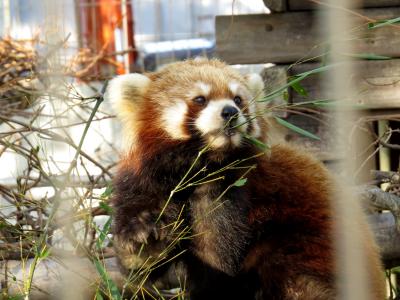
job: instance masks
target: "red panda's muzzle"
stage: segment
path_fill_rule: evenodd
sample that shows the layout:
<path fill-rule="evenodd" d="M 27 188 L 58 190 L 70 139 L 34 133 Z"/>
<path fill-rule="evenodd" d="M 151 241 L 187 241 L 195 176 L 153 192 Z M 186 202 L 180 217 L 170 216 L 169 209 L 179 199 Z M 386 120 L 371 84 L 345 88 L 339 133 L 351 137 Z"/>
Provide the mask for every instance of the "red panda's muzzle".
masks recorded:
<path fill-rule="evenodd" d="M 232 99 L 217 99 L 209 102 L 207 106 L 200 112 L 196 119 L 195 124 L 196 128 L 201 134 L 206 143 L 214 149 L 225 149 L 233 147 L 234 148 L 240 146 L 242 137 L 242 133 L 246 132 L 248 125 L 244 116 L 239 107 L 234 102 Z"/>
<path fill-rule="evenodd" d="M 225 120 L 230 123 L 236 119 L 239 112 L 237 108 L 233 106 L 227 105 L 225 106 L 224 106 L 221 113 L 221 117 Z"/>

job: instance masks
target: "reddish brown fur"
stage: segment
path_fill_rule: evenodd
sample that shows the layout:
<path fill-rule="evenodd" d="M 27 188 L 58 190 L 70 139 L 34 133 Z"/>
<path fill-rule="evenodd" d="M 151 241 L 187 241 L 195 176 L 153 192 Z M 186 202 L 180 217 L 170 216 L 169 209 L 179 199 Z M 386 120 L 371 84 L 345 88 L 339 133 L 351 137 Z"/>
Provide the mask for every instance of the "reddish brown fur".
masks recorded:
<path fill-rule="evenodd" d="M 302 300 L 333 299 L 337 298 L 336 273 L 332 233 L 335 217 L 330 206 L 330 201 L 335 189 L 332 179 L 321 163 L 298 150 L 285 145 L 273 146 L 270 153 L 246 162 L 258 166 L 246 176 L 248 181 L 244 186 L 231 188 L 221 199 L 221 206 L 209 215 L 204 216 L 205 207 L 243 174 L 243 170 L 228 170 L 223 173 L 225 179 L 190 188 L 176 194 L 158 223 L 155 222 L 169 194 L 189 167 L 204 144 L 198 135 L 186 124 L 185 130 L 189 137 L 181 140 L 171 139 L 163 130 L 163 125 L 160 119 L 160 107 L 168 106 L 170 98 L 187 98 L 187 89 L 191 88 L 194 80 L 200 80 L 212 85 L 211 97 L 220 98 L 233 97 L 227 87 L 227 78 L 232 78 L 244 84 L 244 79 L 220 61 L 190 61 L 171 65 L 163 70 L 149 75 L 151 82 L 142 98 L 136 103 L 135 134 L 137 143 L 121 162 L 115 181 L 115 194 L 113 201 L 116 210 L 114 229 L 118 254 L 122 261 L 127 257 L 134 257 L 135 262 L 127 267 L 139 267 L 136 263 L 143 262 L 143 255 L 156 256 L 177 236 L 165 229 L 165 224 L 173 223 L 184 206 L 182 226 L 192 226 L 193 239 L 182 241 L 181 246 L 190 249 L 183 258 L 189 271 L 191 299 L 275 299 Z M 220 153 L 218 161 L 212 152 L 205 155 L 194 169 L 193 174 L 206 164 L 209 172 L 217 170 L 233 161 L 251 156 L 259 151 L 248 144 Z M 371 291 L 374 299 L 383 299 L 385 294 L 378 255 L 366 225 L 362 225 L 366 233 L 365 252 L 370 263 L 367 268 L 371 278 Z M 195 118 L 201 108 L 189 103 L 187 118 Z M 146 245 L 139 260 L 135 255 L 144 241 Z M 260 118 L 260 126 L 266 135 L 267 123 Z"/>
<path fill-rule="evenodd" d="M 337 273 L 335 262 L 332 233 L 335 216 L 332 215 L 331 202 L 334 191 L 333 181 L 322 164 L 309 156 L 287 146 L 279 145 L 272 147 L 270 158 L 259 161 L 257 169 L 249 179 L 249 189 L 252 194 L 252 202 L 253 208 L 250 213 L 250 222 L 256 232 L 262 232 L 271 225 L 273 229 L 279 229 L 281 225 L 289 231 L 268 232 L 265 236 L 259 237 L 245 258 L 243 266 L 246 271 L 256 270 L 260 277 L 263 285 L 264 293 L 268 292 L 273 293 L 262 299 L 335 299 L 337 295 L 334 281 Z M 382 273 L 382 268 L 377 250 L 366 224 L 363 224 L 364 249 L 368 264 L 367 268 L 370 281 L 368 285 L 371 289 L 371 299 L 385 299 L 385 285 Z M 292 295 L 297 290 L 297 296 Z"/>
<path fill-rule="evenodd" d="M 271 225 L 274 232 L 269 231 L 256 242 L 246 257 L 244 264 L 244 270 L 257 270 L 264 287 L 264 294 L 268 291 L 272 292 L 268 299 L 287 299 L 282 294 L 290 287 L 285 287 L 285 283 L 292 281 L 295 282 L 299 276 L 308 276 L 316 279 L 326 289 L 333 293 L 332 285 L 334 278 L 333 274 L 334 264 L 332 237 L 332 218 L 329 198 L 332 191 L 331 181 L 325 169 L 318 163 L 292 149 L 282 146 L 274 146 L 269 160 L 260 161 L 255 173 L 249 179 L 249 188 L 252 192 L 254 208 L 250 214 L 250 221 L 256 232 L 262 232 Z M 309 295 L 300 299 L 314 299 Z M 296 287 L 302 289 L 302 285 Z M 313 293 L 317 292 L 312 288 Z"/>

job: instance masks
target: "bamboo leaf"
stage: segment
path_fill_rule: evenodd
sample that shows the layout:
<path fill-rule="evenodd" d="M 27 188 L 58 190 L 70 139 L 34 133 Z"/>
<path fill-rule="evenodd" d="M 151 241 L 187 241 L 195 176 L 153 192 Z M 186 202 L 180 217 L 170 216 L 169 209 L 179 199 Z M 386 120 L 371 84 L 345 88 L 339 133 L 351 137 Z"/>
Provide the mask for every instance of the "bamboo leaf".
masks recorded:
<path fill-rule="evenodd" d="M 113 190 L 113 189 L 112 185 L 108 185 L 105 190 L 101 195 L 100 197 L 103 198 L 107 198 L 112 194 Z"/>
<path fill-rule="evenodd" d="M 247 134 L 243 134 L 243 137 L 251 143 L 263 151 L 265 151 L 269 149 L 270 147 L 266 144 L 259 140 Z"/>
<path fill-rule="evenodd" d="M 45 246 L 42 250 L 43 251 L 40 251 L 39 257 L 40 259 L 44 259 L 48 257 L 50 254 L 50 248 L 49 248 Z"/>
<path fill-rule="evenodd" d="M 6 298 L 4 299 L 11 300 L 22 300 L 24 299 L 24 295 L 18 294 L 17 295 L 9 296 Z"/>
<path fill-rule="evenodd" d="M 300 95 L 306 97 L 308 96 L 308 94 L 306 90 L 304 88 L 300 83 L 301 82 L 297 82 L 291 85 L 291 87 Z"/>
<path fill-rule="evenodd" d="M 317 101 L 313 103 L 312 104 L 312 105 L 323 108 L 332 109 L 353 109 L 358 110 L 356 109 L 363 110 L 367 109 L 370 107 L 368 105 L 355 103 L 351 103 L 334 100 L 325 100 L 323 101 Z"/>
<path fill-rule="evenodd" d="M 314 105 L 318 106 L 320 105 L 322 106 L 326 104 L 327 105 L 332 105 L 332 106 L 337 103 L 337 100 L 331 99 L 313 99 L 315 100 L 311 100 L 300 102 L 295 102 L 297 103 L 290 105 L 293 106 L 303 106 Z"/>
<path fill-rule="evenodd" d="M 105 210 L 108 214 L 112 214 L 113 210 L 111 206 L 107 203 L 105 201 L 101 201 L 99 204 L 100 207 Z"/>
<path fill-rule="evenodd" d="M 287 90 L 283 91 L 283 100 L 286 102 L 290 101 L 289 100 L 289 94 Z"/>
<path fill-rule="evenodd" d="M 292 86 L 299 82 L 300 82 L 308 76 L 324 72 L 338 66 L 338 64 L 329 64 L 331 65 L 326 65 L 316 68 L 312 70 L 308 71 L 295 75 L 293 79 L 286 84 L 282 86 L 268 94 L 262 99 L 258 100 L 258 102 L 264 102 L 272 100 L 276 95 L 284 92 L 287 88 Z"/>
<path fill-rule="evenodd" d="M 99 259 L 95 258 L 93 261 L 96 268 L 101 277 L 103 283 L 107 288 L 109 291 L 111 295 L 111 299 L 116 300 L 122 300 L 122 297 L 116 285 L 110 277 L 105 269 Z"/>
<path fill-rule="evenodd" d="M 100 291 L 98 290 L 97 289 L 95 299 L 98 300 L 103 300 L 103 298 Z"/>
<path fill-rule="evenodd" d="M 111 221 L 112 223 L 111 216 L 104 225 L 102 230 L 101 230 L 97 228 L 97 230 L 99 234 L 99 236 L 96 242 L 97 244 L 98 249 L 101 249 L 103 246 L 104 241 L 108 234 L 111 226 Z"/>
<path fill-rule="evenodd" d="M 320 140 L 321 139 L 317 136 L 301 128 L 286 121 L 280 118 L 275 116 L 274 118 L 276 119 L 278 123 L 290 129 L 295 132 L 305 136 L 316 140 Z"/>
<path fill-rule="evenodd" d="M 394 24 L 400 22 L 400 17 L 395 18 L 386 20 L 382 20 L 377 22 L 373 22 L 368 24 L 368 28 L 370 29 L 374 29 L 385 26 L 392 24 Z"/>
<path fill-rule="evenodd" d="M 247 178 L 240 178 L 242 179 L 238 179 L 233 185 L 233 186 L 240 187 L 245 185 L 247 181 Z"/>
<path fill-rule="evenodd" d="M 371 53 L 356 53 L 354 54 L 346 54 L 346 56 L 362 59 L 369 60 L 387 60 L 392 58 L 387 56 L 378 55 Z"/>

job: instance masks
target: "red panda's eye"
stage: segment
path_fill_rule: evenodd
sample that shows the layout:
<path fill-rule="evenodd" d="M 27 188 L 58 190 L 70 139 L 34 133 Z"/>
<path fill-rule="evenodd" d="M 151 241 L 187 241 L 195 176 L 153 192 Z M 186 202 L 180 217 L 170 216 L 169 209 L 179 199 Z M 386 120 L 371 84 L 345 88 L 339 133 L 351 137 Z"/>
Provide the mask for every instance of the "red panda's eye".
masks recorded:
<path fill-rule="evenodd" d="M 233 100 L 234 101 L 236 105 L 240 106 L 242 102 L 242 98 L 239 96 L 235 96 Z"/>
<path fill-rule="evenodd" d="M 196 104 L 203 105 L 206 103 L 206 98 L 203 96 L 198 96 L 193 99 L 193 100 Z"/>

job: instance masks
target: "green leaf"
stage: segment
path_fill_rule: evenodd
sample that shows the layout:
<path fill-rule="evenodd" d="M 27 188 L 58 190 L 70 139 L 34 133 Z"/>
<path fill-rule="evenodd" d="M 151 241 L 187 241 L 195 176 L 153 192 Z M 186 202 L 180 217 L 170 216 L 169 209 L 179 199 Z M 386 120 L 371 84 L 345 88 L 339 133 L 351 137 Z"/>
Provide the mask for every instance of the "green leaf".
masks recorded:
<path fill-rule="evenodd" d="M 111 299 L 116 300 L 122 300 L 122 297 L 116 285 L 113 281 L 109 276 L 107 272 L 104 268 L 99 259 L 95 258 L 93 262 L 97 270 L 101 277 L 103 284 L 106 286 L 109 291 L 111 295 Z"/>
<path fill-rule="evenodd" d="M 46 247 L 44 247 L 40 253 L 39 256 L 40 259 L 44 259 L 48 257 L 50 254 L 50 248 Z"/>
<path fill-rule="evenodd" d="M 290 129 L 295 132 L 305 136 L 316 140 L 320 140 L 321 139 L 317 136 L 303 129 L 288 122 L 280 118 L 275 116 L 274 118 L 276 119 L 278 123 Z"/>
<path fill-rule="evenodd" d="M 341 101 L 333 100 L 320 100 L 313 103 L 310 103 L 315 106 L 327 109 L 351 109 L 358 110 L 356 109 L 363 110 L 371 108 L 368 105 L 355 103 L 350 103 Z"/>
<path fill-rule="evenodd" d="M 97 230 L 99 234 L 99 236 L 96 242 L 98 249 L 101 249 L 103 246 L 104 241 L 108 234 L 111 226 L 112 221 L 111 216 L 104 225 L 102 230 L 101 230 L 97 228 Z"/>
<path fill-rule="evenodd" d="M 99 206 L 103 209 L 109 214 L 111 215 L 113 211 L 112 207 L 107 203 L 105 201 L 101 201 L 99 204 Z"/>
<path fill-rule="evenodd" d="M 369 60 L 387 60 L 392 58 L 387 56 L 378 55 L 371 53 L 356 53 L 354 54 L 346 54 L 346 56 L 362 59 Z"/>
<path fill-rule="evenodd" d="M 331 64 L 329 65 L 325 65 L 312 70 L 308 71 L 295 75 L 293 80 L 289 81 L 288 83 L 266 95 L 263 99 L 258 100 L 258 102 L 262 102 L 269 101 L 276 97 L 277 94 L 280 94 L 284 92 L 288 87 L 292 86 L 301 81 L 307 77 L 311 75 L 317 74 L 323 72 L 324 72 L 335 67 L 339 65 L 340 64 Z"/>
<path fill-rule="evenodd" d="M 287 90 L 283 91 L 283 100 L 286 102 L 290 101 L 289 100 L 289 94 Z"/>
<path fill-rule="evenodd" d="M 9 296 L 5 299 L 9 300 L 23 300 L 25 298 L 24 295 L 20 294 L 16 294 L 18 295 Z"/>
<path fill-rule="evenodd" d="M 369 29 L 373 29 L 385 26 L 396 23 L 400 22 L 400 17 L 395 18 L 386 20 L 383 20 L 375 22 L 369 23 L 368 26 Z"/>
<path fill-rule="evenodd" d="M 109 198 L 109 197 L 112 193 L 113 191 L 113 189 L 112 185 L 108 185 L 106 188 L 106 189 L 100 196 L 102 199 L 107 198 L 105 199 Z"/>
<path fill-rule="evenodd" d="M 317 105 L 315 106 L 322 105 L 327 104 L 327 105 L 331 104 L 332 105 L 338 102 L 337 100 L 329 99 L 313 99 L 315 100 L 311 100 L 300 102 L 296 102 L 296 103 L 289 106 L 287 107 L 296 106 L 300 106 Z"/>
<path fill-rule="evenodd" d="M 7 224 L 5 222 L 1 221 L 0 222 L 0 229 L 6 228 L 7 226 Z"/>
<path fill-rule="evenodd" d="M 398 266 L 393 268 L 392 267 L 391 272 L 397 273 L 400 273 L 400 266 Z"/>
<path fill-rule="evenodd" d="M 243 137 L 251 143 L 263 151 L 265 151 L 269 149 L 270 147 L 266 144 L 255 138 L 247 134 L 243 134 Z"/>
<path fill-rule="evenodd" d="M 291 85 L 291 87 L 300 95 L 306 97 L 308 96 L 308 94 L 306 90 L 304 88 L 300 83 L 301 82 L 297 82 Z"/>
<path fill-rule="evenodd" d="M 238 179 L 233 185 L 233 186 L 240 187 L 245 185 L 247 181 L 247 178 L 240 178 L 242 179 Z"/>
<path fill-rule="evenodd" d="M 100 291 L 98 290 L 96 290 L 96 292 L 95 299 L 98 300 L 103 300 L 103 298 Z"/>

